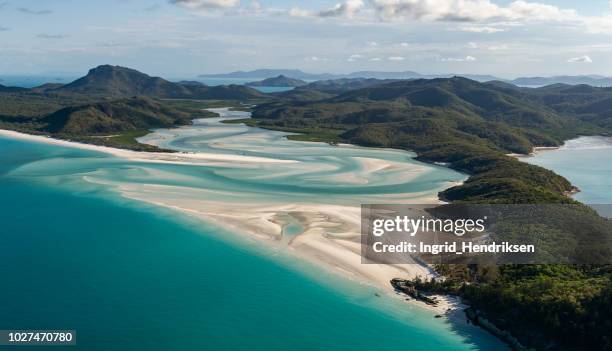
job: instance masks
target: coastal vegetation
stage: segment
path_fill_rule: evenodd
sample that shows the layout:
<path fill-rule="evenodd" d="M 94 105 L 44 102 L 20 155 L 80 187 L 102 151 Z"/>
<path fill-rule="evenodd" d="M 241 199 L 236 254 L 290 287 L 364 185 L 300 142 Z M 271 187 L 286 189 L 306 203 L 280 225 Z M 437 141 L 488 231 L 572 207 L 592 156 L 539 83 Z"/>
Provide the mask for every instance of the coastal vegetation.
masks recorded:
<path fill-rule="evenodd" d="M 559 85 L 535 89 L 525 89 L 501 82 L 480 83 L 463 78 L 383 82 L 360 89 L 348 89 L 330 98 L 310 100 L 300 98 L 309 94 L 286 95 L 284 100 L 259 105 L 252 114 L 261 127 L 305 133 L 305 140 L 310 135 L 324 136 L 326 132 L 334 136 L 320 141 L 339 141 L 368 146 L 400 148 L 415 151 L 421 161 L 442 163 L 471 176 L 462 184 L 443 191 L 440 195 L 443 199 L 457 203 L 512 204 L 574 204 L 573 208 L 562 211 L 547 211 L 543 216 L 547 220 L 537 239 L 548 243 L 546 249 L 555 254 L 563 254 L 566 236 L 564 224 L 568 218 L 579 218 L 585 222 L 604 223 L 609 229 L 609 222 L 566 195 L 574 190 L 569 181 L 549 170 L 521 162 L 507 154 L 513 153 L 528 154 L 537 146 L 559 146 L 567 139 L 587 134 L 609 135 L 612 131 L 609 117 L 612 111 L 612 89 Z M 610 325 L 612 278 L 610 265 L 469 265 L 437 265 L 437 270 L 447 279 L 438 281 L 415 280 L 416 288 L 425 291 L 457 294 L 481 315 L 500 328 L 508 331 L 526 347 L 547 350 L 611 349 Z M 610 257 L 610 240 L 586 242 L 587 238 L 576 238 L 571 238 L 590 248 L 598 247 L 597 254 Z M 592 251 L 576 249 L 572 258 L 588 262 Z M 516 223 L 511 229 L 529 235 L 530 228 L 523 223 Z"/>
<path fill-rule="evenodd" d="M 612 98 L 612 91 L 594 87 L 598 94 L 587 93 L 571 87 L 528 90 L 494 83 L 483 84 L 463 78 L 370 83 L 367 88 L 353 89 L 324 100 L 287 99 L 258 105 L 253 114 L 260 127 L 310 134 L 335 136 L 327 141 L 341 141 L 367 146 L 400 148 L 416 151 L 422 161 L 447 163 L 451 168 L 473 175 L 468 181 L 441 194 L 443 198 L 452 201 L 478 201 L 508 203 L 541 203 L 570 202 L 564 194 L 573 190 L 568 181 L 548 170 L 520 162 L 505 154 L 514 153 L 527 154 L 536 146 L 559 146 L 566 139 L 585 134 L 607 134 L 610 130 L 601 101 Z M 573 102 L 575 106 L 570 108 L 568 102 Z"/>
<path fill-rule="evenodd" d="M 105 65 L 92 69 L 86 76 L 66 85 L 48 84 L 31 89 L 3 87 L 0 91 L 0 128 L 10 129 L 29 133 L 50 135 L 58 138 L 114 147 L 126 148 L 141 151 L 164 151 L 153 146 L 137 143 L 136 138 L 147 134 L 151 128 L 164 128 L 189 124 L 193 119 L 214 117 L 218 114 L 205 110 L 209 108 L 231 106 L 237 109 L 243 109 L 265 98 L 262 94 L 250 88 L 242 86 L 229 86 L 209 87 L 189 82 L 174 83 L 123 67 Z"/>
<path fill-rule="evenodd" d="M 612 340 L 609 332 L 612 328 L 609 314 L 612 308 L 612 267 L 608 265 L 509 265 L 494 266 L 474 265 L 439 265 L 436 269 L 445 276 L 445 280 L 423 280 L 419 278 L 412 281 L 417 290 L 436 293 L 458 295 L 471 306 L 472 310 L 477 311 L 492 321 L 497 328 L 508 331 L 529 348 L 541 350 L 609 350 L 612 346 Z"/>

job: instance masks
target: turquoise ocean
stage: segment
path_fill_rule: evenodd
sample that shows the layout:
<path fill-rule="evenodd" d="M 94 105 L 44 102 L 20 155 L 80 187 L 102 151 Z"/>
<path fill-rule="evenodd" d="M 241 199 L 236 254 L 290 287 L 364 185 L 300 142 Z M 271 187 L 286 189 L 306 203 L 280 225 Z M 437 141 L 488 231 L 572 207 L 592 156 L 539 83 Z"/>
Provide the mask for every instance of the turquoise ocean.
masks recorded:
<path fill-rule="evenodd" d="M 262 186 L 263 192 L 274 191 L 268 180 L 239 182 L 237 173 L 191 166 L 142 164 L 91 151 L 0 137 L 0 275 L 2 282 L 0 293 L 0 329 L 71 329 L 77 331 L 77 344 L 69 350 L 262 350 L 497 350 L 504 346 L 488 334 L 444 318 L 435 319 L 431 311 L 395 298 L 380 295 L 377 288 L 350 281 L 252 241 L 183 214 L 125 198 L 111 187 L 101 183 L 85 181 L 84 175 L 124 182 L 154 182 L 154 170 L 167 176 L 157 182 L 168 183 L 168 173 L 183 175 L 196 186 L 208 186 L 232 179 L 227 188 Z M 422 179 L 414 181 L 419 191 L 443 182 L 463 179 L 463 175 L 436 167 Z M 283 195 L 305 190 L 302 183 L 293 187 L 281 182 Z M 298 157 L 315 160 L 314 149 L 308 149 Z M 353 167 L 345 158 L 329 158 L 329 162 L 343 160 L 342 168 Z M 193 145 L 194 135 L 177 144 Z M 381 150 L 381 157 L 399 157 L 396 150 L 386 156 Z M 383 184 L 373 187 L 382 191 L 392 186 Z M 356 195 L 366 190 L 356 187 Z M 341 192 L 345 196 L 349 192 L 345 187 Z"/>
<path fill-rule="evenodd" d="M 579 192 L 573 195 L 574 199 L 584 203 L 594 205 L 600 213 L 608 217 L 612 217 L 612 161 L 612 138 L 595 136 L 583 137 L 567 141 L 560 149 L 538 152 L 534 157 L 526 157 L 521 160 L 550 169 L 563 176 L 579 188 Z"/>

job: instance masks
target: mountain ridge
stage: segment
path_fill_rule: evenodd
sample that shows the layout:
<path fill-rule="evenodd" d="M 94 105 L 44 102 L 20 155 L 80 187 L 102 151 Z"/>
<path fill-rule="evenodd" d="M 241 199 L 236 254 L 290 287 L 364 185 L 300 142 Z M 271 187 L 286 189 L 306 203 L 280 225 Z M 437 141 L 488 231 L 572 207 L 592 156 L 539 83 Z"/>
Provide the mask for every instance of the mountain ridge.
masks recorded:
<path fill-rule="evenodd" d="M 259 69 L 251 71 L 237 71 L 228 73 L 214 74 L 203 74 L 198 77 L 207 78 L 243 78 L 264 79 L 271 78 L 281 75 L 296 79 L 309 80 L 328 80 L 348 78 L 401 79 L 423 79 L 450 78 L 458 76 L 482 82 L 497 81 L 514 84 L 520 86 L 542 86 L 561 83 L 574 85 L 585 84 L 599 87 L 612 86 L 612 77 L 608 77 L 599 75 L 560 75 L 547 77 L 535 76 L 523 76 L 512 79 L 506 79 L 486 74 L 423 74 L 413 71 L 358 71 L 345 74 L 339 74 L 325 73 L 313 74 L 302 71 L 298 69 Z"/>
<path fill-rule="evenodd" d="M 307 82 L 299 79 L 291 78 L 281 74 L 276 77 L 264 79 L 264 80 L 245 83 L 246 86 L 258 86 L 279 87 L 297 87 L 304 86 L 308 84 Z"/>
<path fill-rule="evenodd" d="M 171 82 L 159 77 L 153 77 L 133 69 L 119 66 L 101 65 L 90 70 L 87 75 L 67 84 L 52 90 L 52 92 L 103 96 L 108 97 L 146 96 L 159 98 L 180 99 L 238 99 L 259 98 L 264 95 L 248 87 L 236 85 L 210 87 L 202 84 L 183 84 Z"/>

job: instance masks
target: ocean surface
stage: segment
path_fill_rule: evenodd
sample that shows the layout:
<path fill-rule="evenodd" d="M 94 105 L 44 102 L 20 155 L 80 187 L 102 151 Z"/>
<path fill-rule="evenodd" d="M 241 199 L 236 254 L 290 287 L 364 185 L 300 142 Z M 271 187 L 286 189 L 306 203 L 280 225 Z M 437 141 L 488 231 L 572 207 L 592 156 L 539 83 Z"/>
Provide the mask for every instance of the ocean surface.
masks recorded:
<path fill-rule="evenodd" d="M 140 163 L 95 152 L 0 137 L 0 239 L 0 274 L 2 281 L 0 312 L 0 329 L 76 329 L 77 345 L 70 350 L 352 350 L 499 350 L 503 345 L 489 335 L 442 318 L 434 319 L 432 312 L 395 298 L 375 295 L 379 289 L 344 279 L 251 240 L 182 214 L 125 198 L 117 189 L 118 184 L 186 185 L 191 188 L 211 189 L 234 196 L 241 192 L 244 202 L 254 197 L 281 197 L 293 200 L 322 193 L 330 201 L 343 202 L 409 191 L 434 192 L 450 181 L 462 180 L 465 176 L 444 168 L 432 166 L 423 176 L 407 181 L 393 180 L 397 175 L 393 169 L 371 179 L 371 184 L 345 183 L 333 174 L 359 171 L 359 157 L 377 157 L 423 166 L 401 151 L 329 146 L 325 144 L 282 141 L 279 133 L 203 120 L 176 133 L 179 138 L 169 137 L 171 130 L 158 131 L 154 139 L 180 149 L 214 149 L 221 153 L 271 154 L 305 163 L 304 169 L 233 169 L 225 167 Z"/>
<path fill-rule="evenodd" d="M 580 189 L 580 192 L 572 196 L 577 200 L 586 204 L 603 205 L 612 205 L 612 138 L 592 136 L 594 137 L 582 137 L 567 141 L 560 149 L 538 152 L 534 157 L 526 157 L 521 160 L 550 169 L 563 176 Z"/>
<path fill-rule="evenodd" d="M 53 76 L 36 76 L 14 75 L 0 75 L 0 85 L 16 87 L 30 88 L 42 85 L 48 83 L 54 83 L 65 84 L 71 82 L 81 77 L 73 76 L 65 76 L 61 75 Z"/>

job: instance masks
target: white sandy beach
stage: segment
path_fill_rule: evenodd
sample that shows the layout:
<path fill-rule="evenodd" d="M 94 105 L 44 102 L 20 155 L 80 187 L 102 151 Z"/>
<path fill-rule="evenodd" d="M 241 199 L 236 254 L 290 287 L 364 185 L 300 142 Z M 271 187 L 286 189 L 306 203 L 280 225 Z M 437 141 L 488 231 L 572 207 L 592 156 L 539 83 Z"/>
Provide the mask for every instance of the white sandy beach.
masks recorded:
<path fill-rule="evenodd" d="M 250 156 L 207 153 L 195 153 L 177 152 L 173 153 L 155 152 L 143 152 L 82 143 L 78 142 L 57 139 L 44 136 L 26 134 L 14 131 L 0 129 L 0 136 L 10 137 L 11 138 L 67 147 L 79 148 L 84 150 L 95 151 L 138 162 L 148 162 L 178 164 L 205 165 L 218 165 L 229 162 L 248 165 L 250 163 L 258 164 L 265 163 L 291 163 L 295 161 Z"/>
<path fill-rule="evenodd" d="M 181 211 L 229 229 L 233 232 L 242 233 L 277 246 L 281 249 L 287 248 L 296 255 L 355 280 L 381 287 L 391 294 L 395 294 L 389 282 L 393 278 L 412 278 L 418 276 L 427 277 L 433 274 L 429 268 L 418 264 L 385 265 L 381 264 L 363 264 L 360 249 L 360 231 L 361 225 L 360 206 L 330 205 L 315 203 L 290 203 L 241 201 L 235 194 L 227 194 L 227 200 L 219 201 L 219 191 L 187 187 L 146 184 L 117 183 L 112 185 L 125 197 Z M 264 164 L 290 163 L 296 161 L 250 156 L 207 153 L 156 153 L 131 151 L 67 141 L 4 130 L 0 130 L 0 135 L 12 138 L 100 152 L 139 162 L 186 164 L 203 166 L 231 163 L 233 167 L 247 167 L 254 164 Z M 399 166 L 383 160 L 364 159 L 362 172 L 366 173 Z M 414 203 L 429 204 L 441 203 L 436 197 L 427 193 L 397 195 L 396 201 L 409 197 Z M 303 231 L 295 236 L 283 237 L 283 229 L 288 215 L 298 222 Z M 455 300 L 443 298 L 437 307 L 428 307 L 441 314 L 459 303 Z M 362 183 L 365 177 L 355 175 L 354 179 L 347 176 L 348 182 Z M 408 178 L 418 175 L 423 169 L 415 167 L 410 174 L 403 175 Z M 86 180 L 100 184 L 104 181 L 87 175 Z"/>

